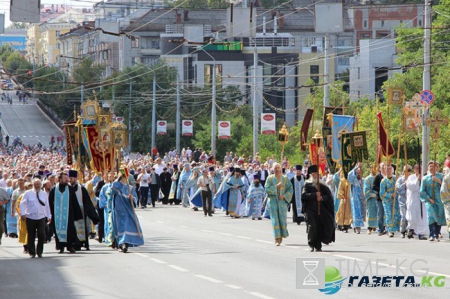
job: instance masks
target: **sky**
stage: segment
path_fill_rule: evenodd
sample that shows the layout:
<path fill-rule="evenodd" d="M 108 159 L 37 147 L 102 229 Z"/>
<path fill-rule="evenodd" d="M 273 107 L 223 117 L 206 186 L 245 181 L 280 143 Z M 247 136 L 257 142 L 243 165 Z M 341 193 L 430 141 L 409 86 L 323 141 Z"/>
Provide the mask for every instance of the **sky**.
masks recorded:
<path fill-rule="evenodd" d="M 100 0 L 41 0 L 41 5 L 44 4 L 44 5 L 51 4 L 65 4 L 69 6 L 81 8 L 91 8 L 94 3 L 101 2 Z M 10 0 L 0 0 L 0 13 L 6 14 L 5 15 L 5 28 L 9 26 L 12 23 L 9 19 L 10 4 Z M 13 0 L 16 1 L 23 1 L 27 2 L 27 0 Z"/>

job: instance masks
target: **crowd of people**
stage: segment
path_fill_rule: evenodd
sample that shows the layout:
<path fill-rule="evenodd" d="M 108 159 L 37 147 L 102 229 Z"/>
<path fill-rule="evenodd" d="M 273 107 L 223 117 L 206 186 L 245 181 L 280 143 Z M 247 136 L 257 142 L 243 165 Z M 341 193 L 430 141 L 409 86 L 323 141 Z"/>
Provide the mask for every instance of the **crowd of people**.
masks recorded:
<path fill-rule="evenodd" d="M 376 167 L 370 167 L 370 174 L 363 178 L 363 164 L 359 163 L 345 176 L 342 171 L 322 174 L 319 166 L 309 165 L 307 159 L 303 165 L 290 166 L 286 159 L 280 165 L 272 156 L 262 162 L 258 153 L 253 157 L 236 156 L 231 151 L 220 161 L 200 150 L 183 150 L 179 156 L 175 149 L 160 157 L 157 150 L 145 155 L 125 156 L 119 173 L 97 173 L 87 170 L 79 173 L 65 164 L 65 153 L 34 146 L 12 154 L 4 150 L 0 165 L 0 245 L 2 236 L 17 238 L 24 251 L 32 257 L 42 257 L 44 244 L 54 240 L 56 249 L 60 253 L 89 249 L 89 240 L 93 239 L 126 253 L 129 247 L 144 245 L 143 235 L 135 209 L 145 209 L 158 205 L 179 205 L 194 212 L 202 210 L 205 217 L 212 217 L 219 209 L 231 218 L 247 217 L 253 220 L 261 220 L 265 217 L 271 220 L 274 239 L 278 247 L 289 234 L 287 228 L 287 213 L 292 210 L 293 223 L 306 222 L 310 251 L 321 251 L 322 245 L 334 242 L 336 229 L 346 233 L 351 229 L 358 235 L 365 226 L 368 235 L 377 230 L 379 236 L 388 235 L 391 239 L 398 231 L 403 238 L 437 241 L 441 238 L 441 225 L 449 227 L 450 211 L 450 174 L 440 173 L 439 163 L 430 162 L 427 175 L 421 175 L 419 166 L 405 166 L 401 174 L 395 176 L 395 165 L 383 163 Z"/>

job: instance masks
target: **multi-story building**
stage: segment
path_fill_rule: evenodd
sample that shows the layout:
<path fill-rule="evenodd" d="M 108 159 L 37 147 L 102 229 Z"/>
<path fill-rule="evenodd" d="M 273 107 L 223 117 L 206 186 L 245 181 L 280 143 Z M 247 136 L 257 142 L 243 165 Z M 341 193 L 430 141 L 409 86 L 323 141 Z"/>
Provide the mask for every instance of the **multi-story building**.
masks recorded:
<path fill-rule="evenodd" d="M 396 46 L 395 39 L 383 39 L 360 40 L 360 46 L 363 50 L 358 54 L 350 59 L 350 99 L 353 101 L 363 98 L 375 99 L 376 95 L 382 96 L 382 84 L 396 72 L 401 72 L 396 64 Z"/>
<path fill-rule="evenodd" d="M 356 100 L 361 97 L 374 99 L 377 94 L 382 96 L 382 84 L 395 73 L 399 71 L 395 62 L 397 51 L 395 41 L 395 31 L 398 26 L 411 27 L 422 27 L 424 18 L 423 3 L 409 3 L 407 4 L 394 4 L 386 5 L 374 4 L 354 6 L 348 8 L 354 30 L 354 42 L 357 47 L 356 52 L 354 57 L 350 59 L 350 96 L 351 100 Z"/>

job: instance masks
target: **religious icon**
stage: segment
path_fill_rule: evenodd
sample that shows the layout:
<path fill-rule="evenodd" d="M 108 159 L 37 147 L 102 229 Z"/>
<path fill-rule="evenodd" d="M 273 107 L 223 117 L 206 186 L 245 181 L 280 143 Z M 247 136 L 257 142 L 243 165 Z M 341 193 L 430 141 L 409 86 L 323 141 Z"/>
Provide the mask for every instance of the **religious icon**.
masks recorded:
<path fill-rule="evenodd" d="M 400 105 L 402 104 L 404 95 L 403 96 L 403 91 L 399 89 L 389 89 L 388 92 L 388 101 L 390 105 Z"/>
<path fill-rule="evenodd" d="M 87 101 L 83 103 L 81 107 L 83 118 L 87 120 L 96 120 L 97 118 L 98 108 L 98 104 L 96 101 L 88 100 Z"/>
<path fill-rule="evenodd" d="M 98 115 L 98 117 L 97 124 L 98 124 L 100 128 L 104 128 L 108 126 L 110 122 L 110 116 L 108 115 Z"/>
<path fill-rule="evenodd" d="M 117 133 L 115 137 L 114 142 L 116 144 L 121 145 L 123 142 L 122 134 L 121 133 Z"/>
<path fill-rule="evenodd" d="M 353 136 L 353 143 L 355 147 L 362 147 L 364 145 L 363 140 L 363 136 L 359 135 L 355 135 L 357 136 Z"/>
<path fill-rule="evenodd" d="M 102 129 L 101 132 L 101 138 L 103 142 L 109 142 L 110 140 L 110 136 L 108 130 L 104 129 Z"/>

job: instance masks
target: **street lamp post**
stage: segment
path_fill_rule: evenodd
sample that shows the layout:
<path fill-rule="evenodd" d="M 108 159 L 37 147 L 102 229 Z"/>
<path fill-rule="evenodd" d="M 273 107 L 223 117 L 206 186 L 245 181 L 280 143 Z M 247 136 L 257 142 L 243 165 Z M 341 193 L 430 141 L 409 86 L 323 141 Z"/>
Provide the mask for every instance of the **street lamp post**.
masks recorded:
<path fill-rule="evenodd" d="M 211 118 L 211 151 L 213 156 L 215 157 L 216 155 L 216 125 L 217 127 L 216 120 L 216 62 L 215 58 L 206 51 L 205 51 L 203 47 L 199 48 L 205 53 L 214 61 L 213 65 L 212 78 L 212 97 Z"/>

